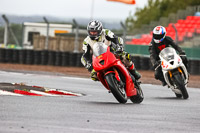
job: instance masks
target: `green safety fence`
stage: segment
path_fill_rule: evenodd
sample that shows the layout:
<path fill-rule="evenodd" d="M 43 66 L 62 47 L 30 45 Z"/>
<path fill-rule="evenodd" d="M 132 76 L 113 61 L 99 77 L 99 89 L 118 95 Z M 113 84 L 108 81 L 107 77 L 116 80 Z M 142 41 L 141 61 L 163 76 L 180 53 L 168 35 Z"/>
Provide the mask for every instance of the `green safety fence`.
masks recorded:
<path fill-rule="evenodd" d="M 149 46 L 147 45 L 125 45 L 125 51 L 129 52 L 130 54 L 137 55 L 145 56 L 149 56 L 149 52 L 148 50 Z M 182 48 L 186 53 L 187 57 L 190 59 L 200 60 L 200 48 L 198 47 L 190 48 L 182 47 Z"/>

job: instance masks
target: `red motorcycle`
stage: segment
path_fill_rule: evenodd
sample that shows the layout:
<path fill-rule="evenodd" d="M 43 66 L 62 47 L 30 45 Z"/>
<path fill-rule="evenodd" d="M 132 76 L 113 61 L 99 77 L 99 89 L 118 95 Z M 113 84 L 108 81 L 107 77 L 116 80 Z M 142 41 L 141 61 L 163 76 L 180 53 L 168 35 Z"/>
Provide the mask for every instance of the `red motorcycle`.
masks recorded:
<path fill-rule="evenodd" d="M 92 64 L 94 69 L 97 73 L 97 76 L 101 83 L 112 93 L 119 103 L 126 103 L 129 98 L 133 103 L 141 103 L 144 99 L 142 90 L 140 86 L 140 82 L 135 79 L 133 75 L 132 76 L 120 59 L 116 54 L 117 53 L 111 52 L 111 51 L 110 47 L 103 43 L 99 42 L 98 42 L 93 45 L 93 56 L 92 58 L 93 62 Z"/>

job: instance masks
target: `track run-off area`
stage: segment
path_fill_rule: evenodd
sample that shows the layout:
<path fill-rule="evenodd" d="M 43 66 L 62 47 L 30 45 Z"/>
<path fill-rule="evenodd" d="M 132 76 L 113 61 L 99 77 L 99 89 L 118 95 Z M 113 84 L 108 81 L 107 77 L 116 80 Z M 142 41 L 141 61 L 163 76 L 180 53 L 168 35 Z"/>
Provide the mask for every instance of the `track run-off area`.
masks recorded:
<path fill-rule="evenodd" d="M 144 95 L 144 101 L 140 104 L 133 104 L 130 100 L 125 104 L 119 104 L 112 94 L 107 91 L 100 82 L 95 82 L 88 78 L 71 77 L 42 74 L 36 74 L 12 72 L 0 71 L 0 133 L 62 133 L 112 133 L 128 133 L 132 132 L 147 133 L 172 133 L 170 132 L 179 133 L 199 133 L 200 129 L 200 88 L 187 88 L 189 95 L 189 99 L 185 100 L 176 98 L 174 93 L 169 88 L 158 85 L 146 84 L 141 84 Z M 39 95 L 36 96 L 18 93 L 14 92 L 24 92 L 24 91 Z M 53 94 L 48 92 L 54 92 Z"/>

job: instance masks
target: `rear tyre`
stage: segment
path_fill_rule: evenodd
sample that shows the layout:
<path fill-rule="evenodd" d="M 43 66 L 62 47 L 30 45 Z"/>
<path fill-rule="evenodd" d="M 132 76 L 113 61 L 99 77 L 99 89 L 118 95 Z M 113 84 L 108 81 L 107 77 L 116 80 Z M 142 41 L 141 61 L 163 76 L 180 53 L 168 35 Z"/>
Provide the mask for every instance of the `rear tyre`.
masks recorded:
<path fill-rule="evenodd" d="M 184 99 L 188 99 L 189 96 L 187 91 L 185 87 L 184 81 L 180 74 L 175 74 L 174 77 L 174 81 L 175 83 L 182 93 L 182 95 Z"/>
<path fill-rule="evenodd" d="M 137 90 L 137 95 L 130 97 L 130 100 L 134 103 L 141 103 L 143 101 L 144 97 L 143 92 L 138 82 L 136 80 L 135 87 Z"/>
<path fill-rule="evenodd" d="M 119 103 L 126 103 L 127 101 L 127 97 L 126 92 L 124 87 L 122 88 L 115 77 L 116 76 L 112 73 L 108 74 L 105 76 L 105 78 L 112 93 Z"/>

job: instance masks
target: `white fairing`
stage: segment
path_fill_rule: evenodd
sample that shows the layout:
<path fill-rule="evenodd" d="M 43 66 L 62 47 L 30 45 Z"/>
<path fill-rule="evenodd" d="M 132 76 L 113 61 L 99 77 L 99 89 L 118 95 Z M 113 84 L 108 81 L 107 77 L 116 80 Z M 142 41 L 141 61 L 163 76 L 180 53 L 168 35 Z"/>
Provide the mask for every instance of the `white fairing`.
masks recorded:
<path fill-rule="evenodd" d="M 93 54 L 95 57 L 99 56 L 107 51 L 108 46 L 105 44 L 101 42 L 96 42 L 95 44 L 94 42 L 93 49 Z"/>
<path fill-rule="evenodd" d="M 165 48 L 161 51 L 159 55 L 161 62 L 161 66 L 162 70 L 165 80 L 172 90 L 173 91 L 177 94 L 181 94 L 181 91 L 174 85 L 170 83 L 169 79 L 170 79 L 168 72 L 169 71 L 170 71 L 179 67 L 182 68 L 183 72 L 185 76 L 184 80 L 185 78 L 184 82 L 186 86 L 188 82 L 188 73 L 186 68 L 182 61 L 182 60 L 178 54 L 176 53 L 175 49 L 171 48 L 172 47 L 168 47 L 166 48 Z"/>

